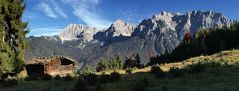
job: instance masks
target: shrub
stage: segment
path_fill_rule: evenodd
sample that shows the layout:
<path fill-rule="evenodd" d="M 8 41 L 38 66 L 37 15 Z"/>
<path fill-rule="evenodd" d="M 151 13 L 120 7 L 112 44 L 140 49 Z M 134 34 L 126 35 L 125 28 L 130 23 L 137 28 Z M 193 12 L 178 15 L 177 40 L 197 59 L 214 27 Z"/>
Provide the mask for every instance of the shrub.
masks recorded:
<path fill-rule="evenodd" d="M 92 66 L 88 65 L 85 65 L 85 67 L 83 67 L 83 74 L 91 74 L 93 71 Z"/>
<path fill-rule="evenodd" d="M 45 74 L 41 79 L 46 81 L 51 80 L 52 80 L 52 76 L 48 74 Z"/>
<path fill-rule="evenodd" d="M 205 68 L 213 68 L 223 66 L 225 66 L 225 63 L 215 62 L 198 62 L 200 63 L 193 64 L 188 66 L 187 68 L 188 72 L 193 73 L 199 73 L 204 71 L 205 70 L 207 69 Z"/>
<path fill-rule="evenodd" d="M 34 76 L 35 77 L 29 77 L 29 76 L 25 78 L 26 81 L 39 80 L 39 78 Z"/>
<path fill-rule="evenodd" d="M 109 75 L 102 75 L 99 77 L 99 81 L 102 83 L 107 83 L 112 81 L 111 78 L 111 76 Z"/>
<path fill-rule="evenodd" d="M 126 73 L 131 74 L 132 74 L 132 69 L 128 69 L 127 68 Z"/>
<path fill-rule="evenodd" d="M 199 73 L 205 70 L 206 66 L 205 68 L 206 65 L 204 63 L 200 62 L 199 63 L 190 65 L 188 67 L 188 71 L 191 73 Z"/>
<path fill-rule="evenodd" d="M 113 74 L 112 72 L 110 76 L 112 81 L 115 81 L 120 80 L 121 76 L 120 73 L 116 72 L 113 72 Z"/>
<path fill-rule="evenodd" d="M 164 73 L 163 71 L 160 67 L 156 66 L 153 66 L 151 69 L 151 73 L 155 74 L 160 77 L 165 77 L 166 73 L 165 75 L 165 71 Z"/>
<path fill-rule="evenodd" d="M 99 76 L 99 81 L 102 83 L 106 83 L 113 82 L 119 80 L 120 80 L 121 76 L 118 72 L 114 72 L 112 73 L 110 74 L 112 75 L 103 75 Z"/>
<path fill-rule="evenodd" d="M 96 85 L 97 82 L 99 82 L 99 80 L 96 74 L 87 74 L 89 75 L 84 75 L 83 77 L 85 81 L 88 81 L 86 82 L 90 85 Z"/>
<path fill-rule="evenodd" d="M 72 75 L 68 74 L 64 77 L 62 78 L 66 81 L 70 81 L 75 79 L 74 78 Z"/>
<path fill-rule="evenodd" d="M 87 85 L 88 86 L 86 81 L 82 79 L 79 79 L 76 84 L 71 91 L 88 91 Z"/>
<path fill-rule="evenodd" d="M 178 77 L 183 75 L 184 73 L 183 69 L 180 69 L 175 67 L 171 67 L 169 71 L 170 75 L 171 73 L 173 77 Z"/>
<path fill-rule="evenodd" d="M 26 70 L 24 68 L 24 70 L 19 73 L 18 73 L 16 77 L 21 80 L 23 80 L 28 76 Z"/>
<path fill-rule="evenodd" d="M 58 75 L 57 74 L 54 78 L 54 80 L 61 80 L 61 77 Z"/>

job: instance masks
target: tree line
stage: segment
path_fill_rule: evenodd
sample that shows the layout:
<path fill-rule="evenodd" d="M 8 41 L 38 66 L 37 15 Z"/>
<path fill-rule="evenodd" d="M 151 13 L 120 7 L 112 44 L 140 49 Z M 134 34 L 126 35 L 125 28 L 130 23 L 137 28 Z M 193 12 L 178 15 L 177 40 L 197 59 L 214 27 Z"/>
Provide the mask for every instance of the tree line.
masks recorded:
<path fill-rule="evenodd" d="M 115 58 L 107 59 L 101 58 L 98 64 L 97 63 L 96 71 L 98 71 L 99 73 L 99 71 L 114 70 L 122 69 L 123 65 L 121 57 L 119 55 Z"/>
<path fill-rule="evenodd" d="M 216 53 L 221 51 L 226 50 L 233 48 L 235 48 L 239 46 L 239 40 L 238 42 L 239 36 L 239 23 L 235 21 L 228 27 L 225 26 L 221 28 L 215 27 L 217 28 L 206 29 L 202 29 L 198 31 L 193 35 L 192 36 L 190 32 L 185 33 L 183 40 L 179 45 L 177 48 L 176 48 L 171 52 L 166 51 L 164 54 L 155 56 L 150 58 L 150 63 L 149 61 L 148 65 L 161 64 L 165 63 L 181 61 L 192 57 L 203 55 L 208 55 Z"/>
<path fill-rule="evenodd" d="M 145 65 L 141 64 L 141 62 L 139 54 L 134 54 L 132 55 L 128 57 L 127 56 L 123 62 L 123 60 L 120 55 L 115 56 L 117 57 L 108 58 L 110 59 L 102 58 L 101 58 L 97 64 L 96 69 L 94 69 L 98 72 L 106 71 L 111 70 L 119 70 L 124 69 L 128 70 L 126 69 L 136 68 L 140 68 L 144 66 Z M 93 72 L 93 70 L 91 66 L 87 65 L 86 65 L 83 70 L 83 71 L 85 74 L 89 74 Z"/>

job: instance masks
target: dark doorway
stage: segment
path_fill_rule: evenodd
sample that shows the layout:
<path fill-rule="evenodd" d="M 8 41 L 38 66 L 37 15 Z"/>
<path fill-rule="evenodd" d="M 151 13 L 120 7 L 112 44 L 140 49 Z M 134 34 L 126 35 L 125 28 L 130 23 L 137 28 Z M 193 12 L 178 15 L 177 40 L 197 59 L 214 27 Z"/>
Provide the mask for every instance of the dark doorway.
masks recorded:
<path fill-rule="evenodd" d="M 75 63 L 70 60 L 65 58 L 61 58 L 61 65 L 68 65 L 73 64 Z"/>
<path fill-rule="evenodd" d="M 39 79 L 44 76 L 44 65 L 40 64 L 33 64 L 29 65 L 26 65 L 25 67 L 27 71 L 28 76 L 33 79 Z"/>

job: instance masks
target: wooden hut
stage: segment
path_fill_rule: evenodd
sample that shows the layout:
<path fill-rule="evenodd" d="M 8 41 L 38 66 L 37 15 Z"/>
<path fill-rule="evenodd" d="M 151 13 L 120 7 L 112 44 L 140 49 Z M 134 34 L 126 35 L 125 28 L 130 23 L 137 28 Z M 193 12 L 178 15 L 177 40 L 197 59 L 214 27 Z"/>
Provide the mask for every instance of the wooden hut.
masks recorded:
<path fill-rule="evenodd" d="M 46 74 L 53 76 L 59 75 L 60 76 L 64 76 L 68 74 L 74 73 L 77 70 L 76 67 L 78 64 L 77 62 L 67 57 L 40 57 L 38 58 L 34 58 L 28 61 L 27 61 L 25 66 L 28 76 L 33 77 L 31 76 L 35 77 L 33 76 L 38 77 L 40 77 Z"/>

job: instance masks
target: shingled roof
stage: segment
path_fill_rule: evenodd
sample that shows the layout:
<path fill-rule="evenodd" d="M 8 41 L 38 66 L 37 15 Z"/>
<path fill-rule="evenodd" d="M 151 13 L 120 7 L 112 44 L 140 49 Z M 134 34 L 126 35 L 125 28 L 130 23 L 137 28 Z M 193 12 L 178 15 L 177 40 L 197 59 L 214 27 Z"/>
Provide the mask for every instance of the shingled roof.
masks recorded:
<path fill-rule="evenodd" d="M 64 56 L 51 56 L 47 57 L 35 57 L 31 59 L 26 62 L 26 65 L 35 64 L 45 64 L 50 61 L 54 59 L 58 59 L 58 58 L 62 59 L 66 59 L 75 63 L 78 64 L 78 62 L 68 57 Z"/>

